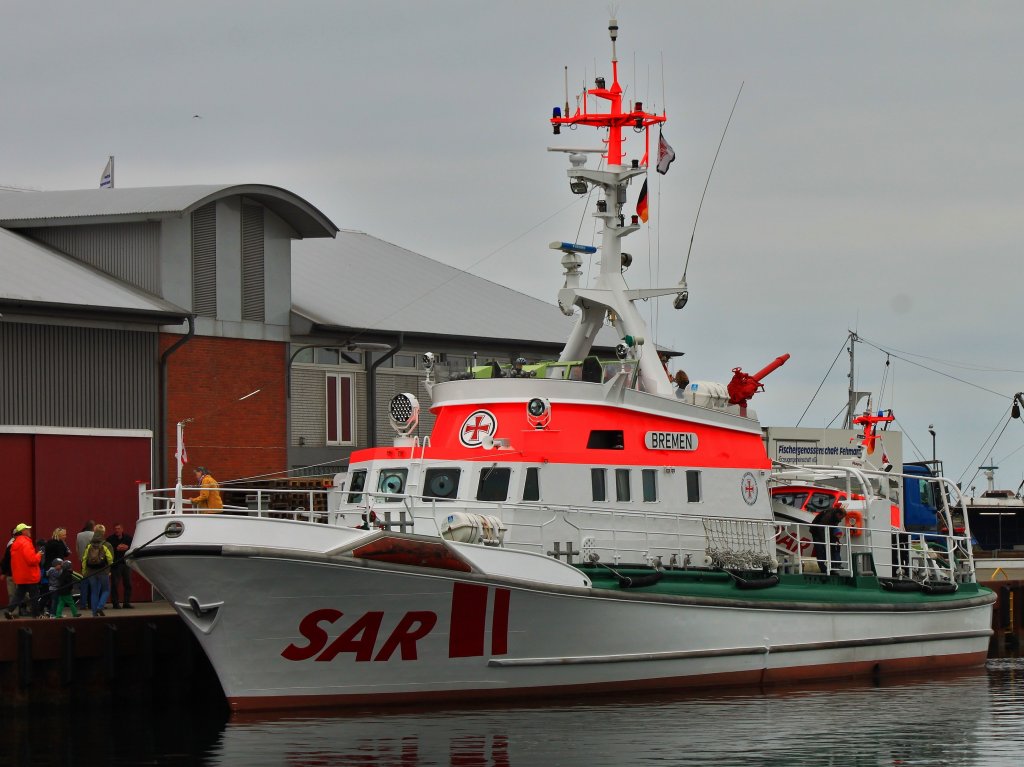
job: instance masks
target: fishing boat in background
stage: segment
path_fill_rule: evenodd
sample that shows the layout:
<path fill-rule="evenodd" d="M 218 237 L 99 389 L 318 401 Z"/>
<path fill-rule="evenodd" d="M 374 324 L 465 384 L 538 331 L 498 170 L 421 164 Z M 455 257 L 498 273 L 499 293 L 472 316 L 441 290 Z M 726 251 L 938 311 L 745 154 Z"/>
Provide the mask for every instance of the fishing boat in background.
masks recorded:
<path fill-rule="evenodd" d="M 1016 580 L 1024 577 L 1024 501 L 1019 494 L 1021 490 L 995 489 L 995 472 L 999 467 L 990 464 L 979 468 L 986 478 L 987 487 L 980 495 L 968 497 L 966 504 L 966 511 L 970 521 L 970 529 L 975 541 L 975 555 L 979 576 L 987 580 L 1004 579 Z"/>
<path fill-rule="evenodd" d="M 649 172 L 650 130 L 667 118 L 624 100 L 615 49 L 619 25 L 612 19 L 610 78 L 598 77 L 572 111 L 554 108 L 552 130 L 590 126 L 600 130 L 599 147 L 565 147 L 571 192 L 596 195 L 593 214 L 602 225 L 600 247 L 557 241 L 565 278 L 557 303 L 579 319 L 557 361 L 481 367 L 453 380 L 434 382 L 429 353 L 424 359 L 435 424 L 429 438 L 414 437 L 420 404 L 412 394 L 397 394 L 389 404 L 394 443 L 353 453 L 343 486 L 324 491 L 326 499 L 285 500 L 265 488 L 243 491 L 245 500 L 219 514 L 191 514 L 180 489 L 140 489 L 140 518 L 128 560 L 177 610 L 206 651 L 233 710 L 562 695 L 728 685 L 757 685 L 964 667 L 985 662 L 994 594 L 977 583 L 968 539 L 948 529 L 939 554 L 913 545 L 913 533 L 893 525 L 891 501 L 878 492 L 886 483 L 855 464 L 821 467 L 863 498 L 858 525 L 842 529 L 836 556 L 779 560 L 777 543 L 780 527 L 768 490 L 773 469 L 751 401 L 786 354 L 751 376 L 737 367 L 728 385 L 670 380 L 635 302 L 670 295 L 681 309 L 689 296 L 685 279 L 671 286 L 631 289 L 622 274 L 630 267 L 621 240 L 641 228 L 639 219 L 625 212 L 630 189 Z M 620 339 L 614 359 L 598 359 L 591 348 L 599 330 L 610 323 Z M 599 271 L 589 287 L 582 284 L 584 258 L 599 255 Z M 598 167 L 587 167 L 592 154 L 604 158 Z M 627 135 L 643 145 L 628 150 Z"/>

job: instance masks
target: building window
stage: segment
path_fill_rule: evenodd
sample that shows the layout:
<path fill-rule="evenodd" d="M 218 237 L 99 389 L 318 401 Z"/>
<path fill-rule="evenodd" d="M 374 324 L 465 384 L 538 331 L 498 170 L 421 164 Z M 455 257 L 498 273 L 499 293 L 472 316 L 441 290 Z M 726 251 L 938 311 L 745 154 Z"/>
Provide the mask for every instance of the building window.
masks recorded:
<path fill-rule="evenodd" d="M 401 369 L 417 369 L 417 356 L 410 354 L 395 354 L 393 358 L 393 367 Z"/>
<path fill-rule="evenodd" d="M 339 353 L 339 349 L 335 348 L 316 348 L 316 364 L 335 366 L 339 365 L 340 358 Z"/>
<path fill-rule="evenodd" d="M 658 500 L 657 495 L 657 472 L 653 469 L 642 469 L 643 502 L 655 502 Z"/>
<path fill-rule="evenodd" d="M 243 205 L 241 220 L 241 251 L 242 291 L 241 314 L 243 320 L 263 322 L 265 318 L 264 281 L 264 209 L 257 205 Z"/>
<path fill-rule="evenodd" d="M 507 501 L 511 470 L 507 468 L 498 468 L 492 467 L 482 469 L 478 485 L 477 500 L 486 501 Z"/>
<path fill-rule="evenodd" d="M 630 469 L 615 469 L 615 478 L 616 498 L 617 502 L 629 502 L 631 499 L 630 484 Z"/>
<path fill-rule="evenodd" d="M 210 203 L 191 213 L 192 233 L 192 292 L 193 310 L 197 315 L 207 317 L 216 317 L 217 313 L 216 225 L 216 203 Z"/>
<path fill-rule="evenodd" d="M 352 376 L 339 374 L 331 374 L 326 376 L 326 445 L 349 445 L 354 444 L 355 437 L 354 432 L 354 384 Z"/>
<path fill-rule="evenodd" d="M 523 501 L 540 501 L 539 478 L 539 471 L 538 467 L 527 467 L 523 493 Z"/>
<path fill-rule="evenodd" d="M 592 497 L 595 502 L 603 502 L 607 500 L 606 485 L 606 473 L 604 468 L 591 468 Z"/>
<path fill-rule="evenodd" d="M 687 501 L 690 503 L 696 503 L 702 501 L 701 492 L 701 480 L 700 471 L 696 470 L 687 470 L 686 474 L 687 492 Z"/>

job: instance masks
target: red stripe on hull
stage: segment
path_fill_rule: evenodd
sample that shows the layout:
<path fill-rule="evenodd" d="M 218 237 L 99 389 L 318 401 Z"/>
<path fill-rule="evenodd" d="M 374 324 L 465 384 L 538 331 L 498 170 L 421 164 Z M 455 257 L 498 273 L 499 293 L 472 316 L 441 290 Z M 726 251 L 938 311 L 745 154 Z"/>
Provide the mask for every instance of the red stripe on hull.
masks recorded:
<path fill-rule="evenodd" d="M 400 693 L 378 693 L 347 695 L 322 695 L 247 697 L 228 697 L 228 703 L 232 711 L 243 712 L 288 709 L 302 709 L 370 705 L 399 705 L 496 700 L 506 700 L 612 692 L 630 692 L 715 689 L 721 687 L 759 689 L 768 686 L 798 685 L 810 681 L 870 679 L 882 675 L 911 675 L 929 672 L 945 672 L 983 666 L 987 657 L 987 650 L 973 653 L 844 663 L 836 663 L 784 668 L 621 682 L 515 688 L 497 690 L 419 691 Z"/>
<path fill-rule="evenodd" d="M 453 588 L 449 638 L 449 658 L 480 657 L 484 655 L 484 643 L 488 590 L 486 586 L 456 582 Z"/>

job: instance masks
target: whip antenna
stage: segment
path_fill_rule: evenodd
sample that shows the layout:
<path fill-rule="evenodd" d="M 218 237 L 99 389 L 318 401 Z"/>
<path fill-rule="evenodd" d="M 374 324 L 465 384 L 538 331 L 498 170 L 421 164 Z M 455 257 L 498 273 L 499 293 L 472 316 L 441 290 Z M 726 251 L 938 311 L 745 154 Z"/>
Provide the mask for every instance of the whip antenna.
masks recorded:
<path fill-rule="evenodd" d="M 714 157 L 704 189 L 699 203 L 697 212 L 686 258 L 684 265 L 683 279 L 680 281 L 685 285 L 686 274 L 694 240 L 697 224 L 702 206 L 710 181 L 712 174 L 734 112 L 744 84 L 742 81 L 740 86 Z M 676 309 L 682 308 L 689 294 L 685 291 L 678 295 L 674 303 Z"/>

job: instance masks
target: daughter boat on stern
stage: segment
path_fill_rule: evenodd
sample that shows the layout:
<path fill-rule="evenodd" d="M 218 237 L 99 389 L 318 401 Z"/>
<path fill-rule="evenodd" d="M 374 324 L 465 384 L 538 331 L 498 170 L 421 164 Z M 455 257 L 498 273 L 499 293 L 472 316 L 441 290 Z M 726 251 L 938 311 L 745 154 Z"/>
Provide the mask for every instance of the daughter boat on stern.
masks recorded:
<path fill-rule="evenodd" d="M 271 491 L 253 489 L 256 510 L 247 514 L 189 514 L 176 490 L 141 491 L 142 509 L 129 562 L 175 606 L 209 657 L 234 710 L 544 695 L 768 683 L 981 665 L 987 654 L 993 594 L 977 584 L 966 537 L 945 536 L 944 557 L 920 572 L 921 589 L 896 590 L 882 586 L 908 570 L 898 552 L 908 549 L 905 534 L 892 528 L 889 501 L 872 499 L 869 480 L 858 468 L 841 468 L 861 488 L 861 526 L 845 529 L 836 557 L 830 554 L 824 572 L 808 572 L 803 561 L 781 567 L 776 557 L 777 524 L 767 486 L 772 469 L 750 399 L 783 356 L 753 377 L 737 369 L 729 387 L 697 383 L 675 388 L 662 367 L 634 301 L 668 295 L 685 304 L 686 284 L 632 291 L 624 281 L 621 239 L 640 227 L 623 213 L 628 188 L 647 173 L 648 130 L 667 119 L 634 103 L 623 108 L 615 49 L 618 26 L 611 21 L 611 82 L 599 77 L 572 116 L 555 109 L 553 128 L 591 126 L 606 132 L 603 169 L 586 168 L 587 151 L 568 150 L 572 191 L 599 191 L 594 215 L 603 223 L 599 273 L 590 287 L 581 286 L 582 260 L 596 248 L 556 242 L 566 273 L 558 304 L 579 320 L 557 362 L 482 371 L 430 386 L 436 426 L 424 441 L 411 436 L 420 406 L 412 395 L 398 395 L 389 403 L 395 444 L 356 452 L 330 513 L 265 511 Z M 591 344 L 607 322 L 621 338 L 614 361 L 596 359 Z M 624 128 L 644 135 L 644 151 L 634 160 L 626 154 Z M 589 111 L 593 102 L 607 102 L 607 112 Z"/>

